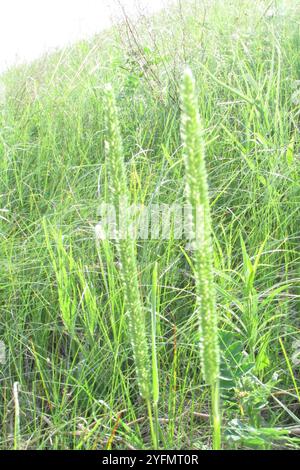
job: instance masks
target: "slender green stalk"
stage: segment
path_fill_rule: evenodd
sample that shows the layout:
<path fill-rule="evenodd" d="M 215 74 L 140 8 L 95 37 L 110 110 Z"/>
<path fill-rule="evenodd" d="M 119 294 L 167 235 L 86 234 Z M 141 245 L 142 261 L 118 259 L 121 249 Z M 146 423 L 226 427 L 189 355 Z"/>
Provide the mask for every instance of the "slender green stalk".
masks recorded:
<path fill-rule="evenodd" d="M 152 278 L 152 291 L 151 295 L 152 315 L 152 379 L 153 401 L 153 409 L 154 411 L 155 425 L 156 443 L 158 443 L 159 429 L 158 411 L 159 389 L 159 382 L 158 365 L 156 344 L 157 328 L 156 320 L 157 314 L 157 288 L 158 270 L 158 266 L 156 261 L 153 269 Z"/>
<path fill-rule="evenodd" d="M 190 210 L 190 234 L 194 251 L 193 255 L 197 298 L 197 306 L 199 318 L 201 359 L 204 377 L 206 382 L 211 388 L 214 435 L 213 439 L 214 449 L 220 448 L 219 388 L 219 353 L 218 338 L 217 315 L 213 271 L 213 254 L 211 236 L 211 221 L 204 147 L 203 133 L 198 110 L 198 105 L 195 92 L 195 84 L 191 71 L 187 70 L 184 74 L 182 89 L 182 134 L 184 158 L 186 171 L 186 195 Z"/>
<path fill-rule="evenodd" d="M 214 428 L 213 437 L 213 449 L 216 450 L 220 450 L 221 448 L 221 428 L 220 405 L 220 399 L 219 394 L 220 396 L 219 386 L 219 382 L 220 381 L 216 380 L 215 381 L 211 386 L 211 394 L 212 408 L 213 430 Z"/>
<path fill-rule="evenodd" d="M 146 400 L 148 412 L 149 421 L 150 425 L 150 430 L 153 446 L 156 451 L 158 447 L 156 428 L 155 430 L 155 427 L 152 413 L 151 402 L 150 400 Z"/>
<path fill-rule="evenodd" d="M 115 232 L 117 250 L 120 261 L 120 269 L 125 296 L 125 305 L 129 320 L 129 331 L 134 357 L 137 378 L 140 394 L 147 404 L 153 445 L 157 448 L 157 442 L 154 430 L 151 406 L 151 370 L 150 359 L 146 334 L 145 317 L 139 286 L 135 243 L 128 233 L 121 233 L 117 225 Z M 106 151 L 106 160 L 110 193 L 110 201 L 113 205 L 118 215 L 120 202 L 129 199 L 129 193 L 127 185 L 122 143 L 114 95 L 111 87 L 107 86 L 105 90 L 106 120 L 106 132 L 107 138 L 105 143 Z"/>
<path fill-rule="evenodd" d="M 14 382 L 13 386 L 13 390 L 14 410 L 14 450 L 19 450 L 20 448 L 20 415 L 19 394 L 19 384 L 18 382 Z"/>

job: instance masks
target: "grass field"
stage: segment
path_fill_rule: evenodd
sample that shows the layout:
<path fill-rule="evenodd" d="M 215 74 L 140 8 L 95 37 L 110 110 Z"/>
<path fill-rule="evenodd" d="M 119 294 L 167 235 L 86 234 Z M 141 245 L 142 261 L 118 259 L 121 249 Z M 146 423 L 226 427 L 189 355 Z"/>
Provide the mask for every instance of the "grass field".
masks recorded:
<path fill-rule="evenodd" d="M 214 285 L 220 355 L 219 377 L 222 449 L 300 449 L 300 234 L 300 136 L 300 1 L 241 0 L 204 2 L 186 0 L 150 18 L 128 19 L 97 37 L 18 68 L 12 68 L 0 78 L 0 335 L 2 351 L 0 367 L 1 449 L 212 449 L 212 412 L 209 377 L 204 377 L 199 344 L 204 341 L 198 328 L 197 292 L 202 291 L 203 274 L 193 276 L 201 264 L 184 238 L 158 236 L 121 244 L 99 237 L 99 205 L 110 198 L 111 188 L 105 162 L 107 126 L 115 116 L 108 112 L 105 85 L 111 83 L 114 92 L 125 160 L 117 170 L 127 184 L 120 189 L 136 204 L 184 204 L 186 173 L 182 146 L 180 89 L 186 64 L 193 70 L 205 145 L 212 230 Z M 135 363 L 150 376 L 150 399 L 141 384 L 146 376 L 138 373 Z M 134 290 L 136 315 L 130 314 L 130 285 Z M 124 268 L 126 250 L 133 257 Z M 134 329 L 132 319 L 142 322 Z"/>

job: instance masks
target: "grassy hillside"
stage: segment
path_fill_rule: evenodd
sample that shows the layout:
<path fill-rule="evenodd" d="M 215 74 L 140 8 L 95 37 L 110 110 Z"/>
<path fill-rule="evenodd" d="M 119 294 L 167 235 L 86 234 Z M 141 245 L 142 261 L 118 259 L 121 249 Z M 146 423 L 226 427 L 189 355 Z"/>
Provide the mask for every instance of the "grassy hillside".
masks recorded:
<path fill-rule="evenodd" d="M 180 133 L 180 109 L 179 88 L 185 63 L 190 65 L 196 79 L 200 114 L 203 121 L 213 231 L 214 263 L 221 356 L 221 396 L 223 448 L 300 448 L 299 432 L 300 414 L 299 404 L 300 218 L 299 120 L 300 116 L 300 1 L 233 0 L 229 2 L 202 2 L 195 0 L 181 3 L 155 16 L 133 23 L 128 20 L 94 39 L 7 72 L 1 79 L 0 116 L 0 336 L 5 346 L 7 360 L 0 364 L 1 448 L 35 449 L 139 449 L 152 447 L 147 409 L 138 392 L 118 257 L 112 241 L 95 239 L 100 203 L 109 196 L 104 163 L 105 117 L 103 86 L 111 82 L 115 93 L 121 128 L 129 189 L 133 202 L 147 204 L 184 204 L 184 166 Z M 140 289 L 145 311 L 148 339 L 151 346 L 151 312 L 155 303 L 157 326 L 156 346 L 159 378 L 158 423 L 159 447 L 169 449 L 206 449 L 211 447 L 211 417 L 209 393 L 200 364 L 194 279 L 189 248 L 185 239 L 161 238 L 136 241 Z"/>

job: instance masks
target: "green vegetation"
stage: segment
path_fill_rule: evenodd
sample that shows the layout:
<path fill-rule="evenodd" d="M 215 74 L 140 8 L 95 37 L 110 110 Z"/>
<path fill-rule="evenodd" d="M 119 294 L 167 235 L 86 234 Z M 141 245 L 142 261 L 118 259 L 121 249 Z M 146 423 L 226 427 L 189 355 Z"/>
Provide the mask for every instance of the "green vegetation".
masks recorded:
<path fill-rule="evenodd" d="M 189 69 L 184 72 L 182 91 L 182 131 L 183 149 L 186 171 L 186 187 L 187 199 L 191 208 L 191 227 L 194 256 L 194 266 L 197 301 L 196 305 L 198 310 L 200 335 L 200 353 L 204 378 L 211 387 L 212 391 L 212 408 L 214 427 L 214 449 L 220 450 L 220 444 L 219 387 L 220 372 L 219 367 L 219 352 L 217 318 L 213 272 L 213 250 L 211 236 L 211 220 L 205 159 L 205 148 L 202 136 L 203 132 L 198 111 L 198 105 L 195 93 L 195 86 L 194 79 Z"/>
<path fill-rule="evenodd" d="M 219 396 L 222 419 L 222 449 L 300 449 L 299 419 L 300 201 L 299 138 L 300 100 L 300 1 L 252 0 L 212 1 L 205 10 L 200 0 L 185 1 L 153 17 L 119 25 L 94 39 L 10 71 L 1 77 L 0 98 L 0 339 L 5 344 L 6 360 L 0 363 L 1 449 L 55 449 L 206 449 L 219 447 Z M 177 236 L 142 239 L 111 239 L 99 236 L 99 207 L 102 202 L 116 202 L 119 195 L 128 197 L 131 203 L 150 205 L 195 204 L 198 200 L 204 206 L 203 231 L 206 253 Z M 186 75 L 180 100 L 183 71 L 187 63 L 194 72 L 197 100 Z M 196 119 L 188 138 L 185 127 L 188 113 Z M 113 91 L 104 87 L 111 82 Z"/>

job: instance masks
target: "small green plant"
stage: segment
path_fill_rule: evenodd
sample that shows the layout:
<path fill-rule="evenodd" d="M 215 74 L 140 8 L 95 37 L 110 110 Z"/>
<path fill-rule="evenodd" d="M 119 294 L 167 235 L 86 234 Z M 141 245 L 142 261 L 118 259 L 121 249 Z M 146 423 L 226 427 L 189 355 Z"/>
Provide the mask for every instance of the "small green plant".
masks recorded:
<path fill-rule="evenodd" d="M 157 436 L 155 432 L 152 418 L 151 403 L 151 366 L 146 331 L 144 309 L 139 287 L 135 243 L 128 233 L 121 235 L 117 226 L 115 235 L 116 239 L 116 245 L 120 263 L 120 270 L 125 296 L 125 306 L 129 321 L 129 331 L 134 357 L 137 378 L 140 394 L 147 404 L 150 422 L 153 445 L 157 448 Z M 129 199 L 129 192 L 126 179 L 126 171 L 123 154 L 123 149 L 114 94 L 111 86 L 108 84 L 105 90 L 106 126 L 106 139 L 105 143 L 106 155 L 106 161 L 108 177 L 110 197 L 110 201 L 118 214 L 120 201 Z M 156 394 L 154 398 L 156 401 Z"/>
<path fill-rule="evenodd" d="M 219 402 L 219 352 L 218 337 L 217 316 L 213 270 L 213 254 L 211 236 L 211 221 L 206 168 L 203 133 L 198 110 L 198 104 L 196 99 L 194 78 L 189 68 L 184 74 L 182 88 L 182 136 L 184 157 L 186 172 L 186 195 L 190 210 L 190 226 L 194 257 L 194 266 L 200 334 L 200 349 L 203 372 L 206 383 L 211 386 L 213 423 L 214 429 L 213 443 L 214 449 L 219 449 L 221 444 Z"/>

